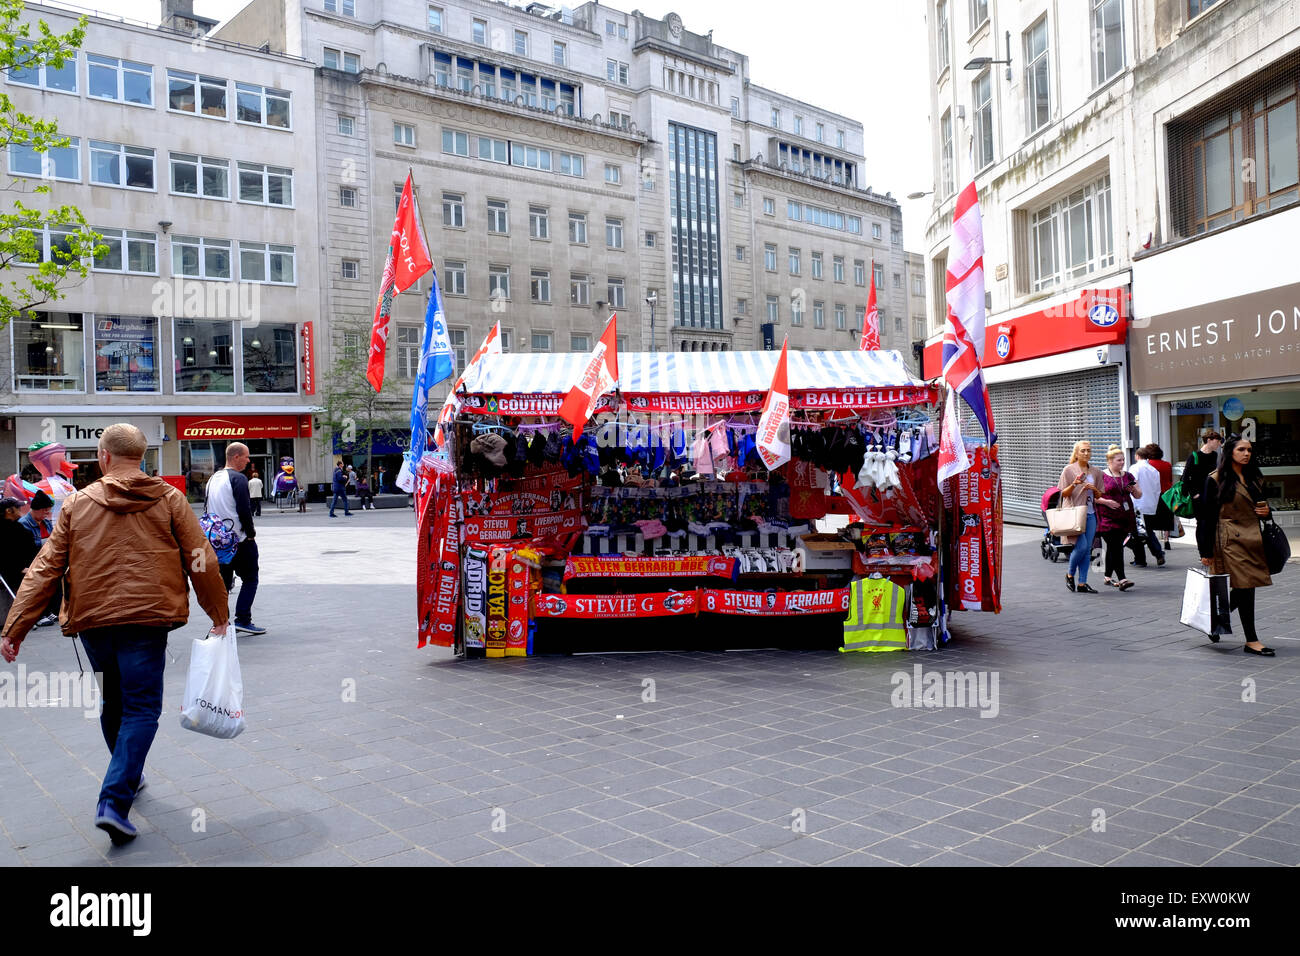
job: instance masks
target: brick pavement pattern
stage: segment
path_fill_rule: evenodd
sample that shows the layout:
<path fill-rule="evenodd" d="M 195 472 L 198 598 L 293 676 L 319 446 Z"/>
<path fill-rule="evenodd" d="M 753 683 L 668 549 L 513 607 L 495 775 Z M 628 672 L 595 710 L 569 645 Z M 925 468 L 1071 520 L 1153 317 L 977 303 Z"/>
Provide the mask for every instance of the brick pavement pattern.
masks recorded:
<path fill-rule="evenodd" d="M 1041 559 L 1034 529 L 1009 530 L 1002 615 L 955 615 L 956 640 L 934 654 L 753 651 L 552 657 L 465 662 L 414 645 L 414 562 L 410 511 L 363 512 L 348 523 L 289 513 L 261 525 L 262 581 L 254 617 L 271 632 L 240 641 L 249 730 L 232 742 L 181 730 L 177 716 L 191 640 L 205 631 L 200 614 L 171 637 L 163 722 L 148 763 L 149 786 L 131 812 L 142 836 L 116 850 L 90 822 L 106 756 L 96 720 L 66 708 L 15 709 L 0 718 L 0 860 L 2 865 L 960 865 L 1300 865 L 1300 566 L 1292 566 L 1259 596 L 1261 635 L 1279 651 L 1275 660 L 1246 657 L 1238 635 L 1212 645 L 1177 622 L 1185 569 L 1196 557 L 1189 538 L 1175 545 L 1167 568 L 1133 569 L 1134 590 L 1077 597 L 1063 587 L 1064 566 Z M 987 670 L 999 674 L 999 713 L 982 719 L 976 709 L 907 709 L 891 706 L 894 672 Z M 76 669 L 72 647 L 52 628 L 32 634 L 19 659 L 31 671 Z M 646 678 L 655 681 L 653 701 L 643 699 Z"/>

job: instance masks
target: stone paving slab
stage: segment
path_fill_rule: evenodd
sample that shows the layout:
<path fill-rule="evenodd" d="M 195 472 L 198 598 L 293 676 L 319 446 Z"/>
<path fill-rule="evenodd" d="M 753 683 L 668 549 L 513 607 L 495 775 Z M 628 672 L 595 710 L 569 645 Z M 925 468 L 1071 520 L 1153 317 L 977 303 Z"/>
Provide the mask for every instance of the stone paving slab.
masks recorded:
<path fill-rule="evenodd" d="M 1188 538 L 1174 545 L 1167 567 L 1131 570 L 1137 588 L 1080 597 L 1064 589 L 1064 566 L 1041 559 L 1035 529 L 1008 529 L 1003 614 L 955 614 L 953 642 L 933 654 L 852 654 L 772 651 L 618 654 L 458 662 L 441 649 L 415 649 L 413 532 L 409 512 L 363 512 L 347 524 L 309 513 L 267 523 L 259 537 L 264 567 L 254 616 L 270 633 L 239 640 L 250 729 L 231 742 L 182 731 L 176 717 L 191 640 L 205 632 L 199 618 L 171 636 L 163 721 L 149 761 L 150 786 L 131 811 L 142 837 L 117 850 L 89 823 L 106 757 L 96 721 L 66 708 L 17 708 L 0 716 L 0 865 L 483 865 L 755 865 L 1296 866 L 1300 862 L 1300 596 L 1294 566 L 1258 595 L 1261 635 L 1279 651 L 1274 660 L 1246 657 L 1238 634 L 1213 645 L 1177 623 L 1185 570 L 1196 558 Z M 998 716 L 984 719 L 976 708 L 921 709 L 892 707 L 893 677 L 923 672 L 973 671 L 998 676 Z M 71 642 L 45 628 L 31 635 L 19 660 L 31 671 L 77 670 Z M 655 701 L 641 698 L 645 678 L 655 680 Z"/>

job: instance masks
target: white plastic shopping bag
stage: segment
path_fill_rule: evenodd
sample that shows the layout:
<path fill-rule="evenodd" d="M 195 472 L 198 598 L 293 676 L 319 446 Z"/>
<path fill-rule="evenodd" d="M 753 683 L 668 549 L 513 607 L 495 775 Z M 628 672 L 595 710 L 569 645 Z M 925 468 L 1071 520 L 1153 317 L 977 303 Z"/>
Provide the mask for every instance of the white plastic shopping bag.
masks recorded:
<path fill-rule="evenodd" d="M 1212 575 L 1195 568 L 1188 568 L 1180 619 L 1181 623 L 1209 635 L 1231 634 L 1229 600 L 1229 575 Z"/>
<path fill-rule="evenodd" d="M 234 626 L 224 638 L 211 633 L 206 638 L 193 641 L 181 716 L 181 727 L 210 736 L 227 739 L 237 737 L 245 728 L 242 700 L 242 682 L 236 646 Z"/>

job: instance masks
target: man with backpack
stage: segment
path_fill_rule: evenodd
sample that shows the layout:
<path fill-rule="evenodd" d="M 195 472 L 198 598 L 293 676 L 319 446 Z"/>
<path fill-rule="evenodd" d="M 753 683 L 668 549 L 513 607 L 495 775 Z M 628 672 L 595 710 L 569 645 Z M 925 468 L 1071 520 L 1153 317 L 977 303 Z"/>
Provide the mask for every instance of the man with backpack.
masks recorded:
<path fill-rule="evenodd" d="M 220 572 L 228 592 L 233 588 L 234 575 L 238 573 L 241 583 L 240 592 L 237 599 L 234 622 L 237 631 L 254 635 L 266 634 L 266 629 L 253 623 L 251 615 L 258 584 L 258 556 L 248 482 L 243 472 L 250 459 L 249 449 L 243 443 L 233 442 L 226 447 L 226 467 L 213 475 L 208 482 L 205 494 L 205 512 L 216 519 L 231 522 L 237 545 L 231 560 L 220 564 Z"/>

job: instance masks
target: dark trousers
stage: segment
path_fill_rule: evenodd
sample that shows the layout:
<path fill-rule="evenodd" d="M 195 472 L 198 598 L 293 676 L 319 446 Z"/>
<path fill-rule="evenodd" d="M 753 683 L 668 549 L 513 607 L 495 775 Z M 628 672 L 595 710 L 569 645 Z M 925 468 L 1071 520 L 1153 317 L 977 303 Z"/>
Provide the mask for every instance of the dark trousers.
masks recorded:
<path fill-rule="evenodd" d="M 360 494 L 360 507 L 363 509 L 369 509 L 373 510 L 374 495 L 369 492 Z"/>
<path fill-rule="evenodd" d="M 99 801 L 108 801 L 123 818 L 130 810 L 143 771 L 145 760 L 157 732 L 162 706 L 167 628 L 125 625 L 84 631 L 79 634 L 93 670 L 99 676 L 102 701 L 100 720 L 102 733 L 111 756 L 99 796 Z"/>
<path fill-rule="evenodd" d="M 240 576 L 241 586 L 236 605 L 235 623 L 246 624 L 251 622 L 251 611 L 258 587 L 258 549 L 254 539 L 246 539 L 239 543 L 235 556 L 230 563 L 220 565 L 220 572 L 228 592 L 233 589 L 233 580 L 235 573 Z"/>
<path fill-rule="evenodd" d="M 1123 529 L 1100 532 L 1105 545 L 1104 576 L 1109 578 L 1113 574 L 1120 580 L 1124 579 L 1124 541 L 1129 532 Z"/>
<path fill-rule="evenodd" d="M 262 513 L 261 511 L 262 501 L 261 497 L 251 497 L 251 504 L 252 514 L 256 517 L 260 517 Z"/>
<path fill-rule="evenodd" d="M 1135 565 L 1146 565 L 1146 549 L 1149 548 L 1152 554 L 1158 559 L 1164 558 L 1164 550 L 1160 544 L 1155 531 L 1148 529 L 1144 535 L 1134 533 L 1130 545 L 1133 552 Z"/>
<path fill-rule="evenodd" d="M 1253 643 L 1259 640 L 1255 626 L 1255 588 L 1231 588 L 1229 610 L 1237 610 L 1241 623 L 1246 643 Z"/>
<path fill-rule="evenodd" d="M 346 491 L 345 489 L 339 489 L 335 488 L 333 495 L 333 499 L 330 506 L 330 515 L 334 515 L 335 510 L 341 497 L 345 514 L 350 512 Z"/>

